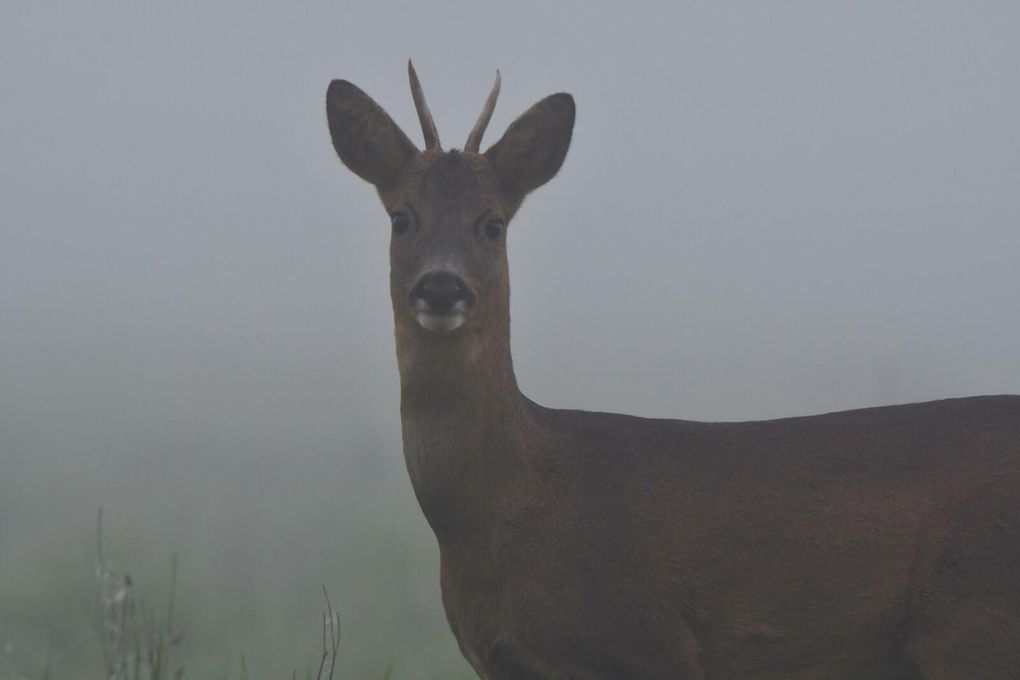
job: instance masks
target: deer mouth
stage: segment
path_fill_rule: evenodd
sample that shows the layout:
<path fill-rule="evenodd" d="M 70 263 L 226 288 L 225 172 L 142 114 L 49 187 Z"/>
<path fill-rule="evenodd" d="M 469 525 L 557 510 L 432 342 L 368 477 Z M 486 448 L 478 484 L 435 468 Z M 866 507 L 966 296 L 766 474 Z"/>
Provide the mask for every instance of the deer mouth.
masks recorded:
<path fill-rule="evenodd" d="M 439 333 L 446 333 L 451 332 L 462 326 L 466 318 L 466 304 L 464 309 L 452 309 L 446 312 L 440 313 L 427 309 L 417 308 L 413 310 L 415 318 L 419 325 L 423 328 L 429 331 Z"/>

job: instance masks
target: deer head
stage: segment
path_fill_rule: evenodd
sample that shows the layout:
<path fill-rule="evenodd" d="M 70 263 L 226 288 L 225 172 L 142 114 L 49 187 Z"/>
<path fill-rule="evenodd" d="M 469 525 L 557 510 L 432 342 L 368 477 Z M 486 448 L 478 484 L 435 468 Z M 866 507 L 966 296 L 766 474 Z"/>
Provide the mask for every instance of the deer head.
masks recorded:
<path fill-rule="evenodd" d="M 561 93 L 542 99 L 514 122 L 500 140 L 483 153 L 479 152 L 481 140 L 494 108 L 500 85 L 500 74 L 462 151 L 444 151 L 415 71 L 408 62 L 412 93 L 425 137 L 425 149 L 420 151 L 377 103 L 356 86 L 345 80 L 333 80 L 328 89 L 326 104 L 331 140 L 342 161 L 350 170 L 375 186 L 391 221 L 391 290 L 399 352 L 403 346 L 438 348 L 462 347 L 465 342 L 478 351 L 495 340 L 507 342 L 509 323 L 509 284 L 506 243 L 507 227 L 527 194 L 552 178 L 563 163 L 570 141 L 575 112 L 572 96 Z M 481 351 L 460 352 L 477 358 Z"/>

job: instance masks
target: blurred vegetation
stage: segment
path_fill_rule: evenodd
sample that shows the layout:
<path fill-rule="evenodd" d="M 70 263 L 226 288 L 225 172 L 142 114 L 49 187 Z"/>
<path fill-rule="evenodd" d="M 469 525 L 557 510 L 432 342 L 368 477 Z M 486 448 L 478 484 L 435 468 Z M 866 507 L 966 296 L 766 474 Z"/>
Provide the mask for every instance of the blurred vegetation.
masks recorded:
<path fill-rule="evenodd" d="M 122 680 L 172 678 L 180 667 L 187 678 L 290 678 L 314 677 L 320 663 L 334 664 L 332 653 L 323 656 L 323 634 L 340 636 L 336 624 L 322 628 L 323 582 L 329 593 L 328 610 L 343 613 L 344 626 L 335 660 L 335 678 L 475 678 L 460 655 L 441 609 L 435 541 L 421 517 L 400 458 L 379 453 L 400 449 L 367 433 L 348 439 L 350 450 L 338 453 L 322 441 L 293 453 L 275 450 L 271 439 L 236 448 L 237 442 L 191 440 L 174 452 L 165 442 L 152 442 L 149 456 L 89 445 L 88 437 L 62 442 L 52 434 L 14 442 L 16 430 L 0 428 L 0 452 L 5 472 L 0 478 L 0 680 L 73 680 L 104 675 Z M 95 510 L 107 506 L 101 544 L 97 546 Z M 103 621 L 134 621 L 122 628 L 103 627 Z M 131 663 L 110 664 L 118 648 Z M 81 458 L 67 454 L 78 448 Z"/>
<path fill-rule="evenodd" d="M 185 674 L 185 667 L 175 662 L 174 655 L 184 635 L 174 628 L 178 565 L 176 553 L 171 560 L 171 574 L 165 612 L 161 612 L 138 597 L 130 574 L 120 571 L 107 559 L 103 547 L 103 512 L 100 508 L 97 524 L 97 546 L 96 567 L 98 630 L 106 680 L 180 680 Z M 322 651 L 316 671 L 307 668 L 304 677 L 308 680 L 334 680 L 340 641 L 340 614 L 333 609 L 327 590 L 322 586 L 326 607 L 322 619 Z M 242 653 L 238 672 L 240 680 L 247 680 L 249 675 L 246 658 Z M 41 674 L 48 678 L 52 668 L 52 661 L 47 657 Z M 298 678 L 296 669 L 291 680 Z M 384 677 L 392 674 L 388 668 Z"/>
<path fill-rule="evenodd" d="M 171 574 L 165 612 L 161 611 L 137 596 L 133 580 L 128 572 L 121 572 L 107 559 L 103 547 L 102 535 L 103 513 L 101 508 L 98 517 L 96 537 L 97 625 L 105 673 L 104 677 L 110 680 L 164 680 L 171 676 L 176 680 L 184 675 L 184 667 L 175 664 L 171 656 L 182 640 L 182 634 L 174 629 L 173 622 L 177 583 L 178 560 L 175 553 L 171 560 Z"/>

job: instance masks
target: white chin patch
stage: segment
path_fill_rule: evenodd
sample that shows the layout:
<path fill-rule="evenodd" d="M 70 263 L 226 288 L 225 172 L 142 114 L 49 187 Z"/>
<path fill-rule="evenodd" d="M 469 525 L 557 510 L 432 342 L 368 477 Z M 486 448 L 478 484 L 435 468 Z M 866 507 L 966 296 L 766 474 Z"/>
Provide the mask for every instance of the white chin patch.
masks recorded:
<path fill-rule="evenodd" d="M 440 315 L 428 313 L 423 311 L 417 311 L 415 316 L 419 324 L 427 330 L 435 332 L 450 332 L 460 327 L 463 323 L 465 319 L 465 314 L 458 312 Z"/>

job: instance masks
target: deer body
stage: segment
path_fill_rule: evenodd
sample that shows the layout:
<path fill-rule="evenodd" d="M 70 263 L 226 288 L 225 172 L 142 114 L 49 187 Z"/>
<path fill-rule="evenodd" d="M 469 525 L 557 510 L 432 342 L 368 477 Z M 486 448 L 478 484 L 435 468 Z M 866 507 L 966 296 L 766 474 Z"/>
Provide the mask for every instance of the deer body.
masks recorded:
<path fill-rule="evenodd" d="M 556 174 L 568 147 L 575 109 L 568 95 L 553 95 L 529 110 L 484 155 L 477 150 L 498 90 L 498 82 L 463 152 L 444 153 L 413 70 L 412 87 L 429 146 L 421 153 L 369 97 L 346 81 L 333 81 L 326 99 L 333 143 L 347 167 L 375 185 L 393 223 L 391 274 L 405 459 L 416 495 L 440 545 L 443 606 L 464 655 L 483 678 L 897 679 L 1020 678 L 1020 397 L 979 397 L 750 423 L 705 423 L 542 408 L 522 395 L 514 377 L 509 341 L 509 286 L 504 231 L 526 194 Z"/>

